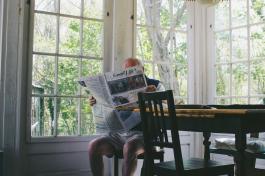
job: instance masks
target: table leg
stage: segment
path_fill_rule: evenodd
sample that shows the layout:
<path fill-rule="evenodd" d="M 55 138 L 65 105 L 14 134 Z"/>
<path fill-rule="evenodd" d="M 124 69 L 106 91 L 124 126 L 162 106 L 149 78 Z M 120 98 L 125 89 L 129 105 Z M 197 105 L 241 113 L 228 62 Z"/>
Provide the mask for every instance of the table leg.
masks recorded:
<path fill-rule="evenodd" d="M 209 141 L 211 134 L 210 132 L 203 132 L 204 141 L 203 142 L 205 150 L 204 151 L 204 159 L 205 161 L 209 161 L 210 159 L 210 146 L 211 142 Z"/>
<path fill-rule="evenodd" d="M 235 135 L 235 142 L 237 153 L 236 155 L 237 165 L 236 175 L 239 176 L 245 176 L 246 174 L 245 161 L 246 157 L 245 159 L 246 140 L 246 134 L 241 132 Z"/>

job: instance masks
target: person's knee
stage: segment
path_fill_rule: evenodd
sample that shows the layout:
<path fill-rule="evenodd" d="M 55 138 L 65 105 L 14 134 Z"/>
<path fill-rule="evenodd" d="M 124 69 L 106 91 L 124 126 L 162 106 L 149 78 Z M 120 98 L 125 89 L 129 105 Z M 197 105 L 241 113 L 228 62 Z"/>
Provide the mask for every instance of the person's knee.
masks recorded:
<path fill-rule="evenodd" d="M 134 141 L 131 141 L 127 143 L 126 142 L 123 148 L 123 152 L 125 159 L 126 157 L 129 158 L 133 159 L 137 157 L 137 152 L 139 147 L 138 143 Z"/>
<path fill-rule="evenodd" d="M 100 143 L 101 139 L 100 138 L 96 138 L 98 139 L 95 139 L 89 142 L 88 146 L 88 150 L 90 157 L 91 155 L 100 154 L 100 150 L 101 146 L 100 148 L 101 143 L 100 145 L 101 141 Z"/>
<path fill-rule="evenodd" d="M 88 151 L 90 156 L 100 156 L 105 155 L 110 156 L 112 155 L 114 151 L 114 147 L 111 143 L 109 139 L 105 137 L 99 137 L 101 138 L 97 138 L 91 141 L 88 146 Z"/>

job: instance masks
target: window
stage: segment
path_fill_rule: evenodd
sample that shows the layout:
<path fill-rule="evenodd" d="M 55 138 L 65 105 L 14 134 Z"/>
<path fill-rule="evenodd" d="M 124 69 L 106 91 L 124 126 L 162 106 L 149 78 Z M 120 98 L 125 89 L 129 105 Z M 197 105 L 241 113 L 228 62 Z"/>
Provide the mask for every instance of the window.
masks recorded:
<path fill-rule="evenodd" d="M 93 75 L 102 72 L 103 59 L 103 29 L 104 25 L 103 18 L 104 4 L 103 0 L 34 0 L 32 15 L 34 17 L 31 22 L 32 34 L 32 75 L 29 76 L 32 78 L 31 97 L 31 137 L 38 137 L 75 136 L 89 135 L 94 133 L 94 124 L 91 113 L 91 108 L 88 104 L 88 93 L 78 85 L 77 80 L 82 76 Z"/>
<path fill-rule="evenodd" d="M 144 64 L 146 74 L 151 77 L 161 80 L 164 86 L 168 89 L 174 89 L 174 94 L 179 101 L 187 103 L 188 99 L 188 67 L 187 44 L 187 38 L 188 34 L 187 25 L 188 18 L 186 2 L 182 0 L 137 0 L 136 40 L 136 57 L 141 59 Z"/>
<path fill-rule="evenodd" d="M 214 30 L 215 42 L 215 58 L 216 80 L 215 102 L 219 104 L 230 104 L 265 103 L 265 0 L 239 0 L 237 1 L 232 1 L 219 3 L 219 4 L 215 9 L 215 26 Z"/>

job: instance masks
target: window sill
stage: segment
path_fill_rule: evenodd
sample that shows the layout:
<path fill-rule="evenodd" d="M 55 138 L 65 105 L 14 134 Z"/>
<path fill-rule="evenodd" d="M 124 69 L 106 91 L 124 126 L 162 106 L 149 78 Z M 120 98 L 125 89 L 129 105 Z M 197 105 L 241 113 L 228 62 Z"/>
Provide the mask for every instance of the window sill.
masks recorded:
<path fill-rule="evenodd" d="M 28 141 L 28 143 L 57 143 L 74 142 L 87 142 L 97 137 L 102 136 L 99 134 L 94 134 L 96 135 L 84 136 L 62 136 L 52 137 L 54 136 L 48 137 L 31 137 Z"/>

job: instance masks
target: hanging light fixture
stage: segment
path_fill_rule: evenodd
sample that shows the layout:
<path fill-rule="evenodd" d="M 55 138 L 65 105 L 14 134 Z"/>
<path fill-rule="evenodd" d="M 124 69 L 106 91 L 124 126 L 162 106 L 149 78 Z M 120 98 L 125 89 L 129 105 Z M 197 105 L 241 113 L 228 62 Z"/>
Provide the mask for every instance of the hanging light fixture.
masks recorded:
<path fill-rule="evenodd" d="M 222 1 L 227 1 L 229 0 L 187 0 L 185 1 L 196 2 L 197 1 L 198 3 L 211 6 L 215 5 Z"/>

